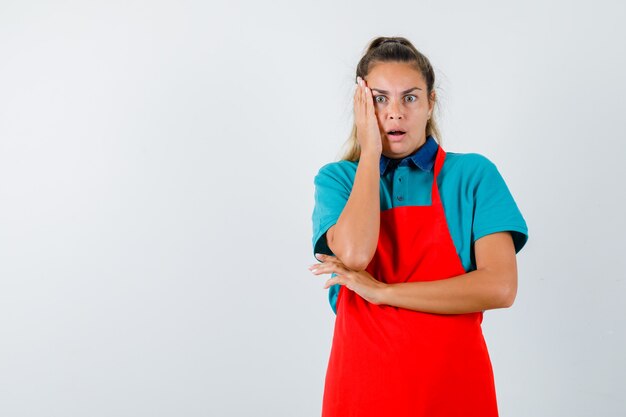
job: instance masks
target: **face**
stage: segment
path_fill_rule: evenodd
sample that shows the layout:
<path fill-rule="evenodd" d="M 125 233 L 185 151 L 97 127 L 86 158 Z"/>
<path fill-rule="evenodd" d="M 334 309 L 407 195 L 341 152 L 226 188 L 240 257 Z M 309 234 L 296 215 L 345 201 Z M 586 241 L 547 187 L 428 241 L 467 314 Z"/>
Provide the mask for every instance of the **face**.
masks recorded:
<path fill-rule="evenodd" d="M 397 62 L 377 63 L 371 68 L 368 75 L 364 77 L 367 85 L 371 90 L 381 135 L 382 143 L 382 153 L 387 157 L 396 159 L 410 155 L 426 142 L 426 124 L 432 112 L 434 103 L 434 90 L 431 96 L 431 102 L 427 98 L 427 87 L 420 73 L 409 64 Z M 392 131 L 404 131 L 403 135 L 395 135 L 388 133 Z"/>

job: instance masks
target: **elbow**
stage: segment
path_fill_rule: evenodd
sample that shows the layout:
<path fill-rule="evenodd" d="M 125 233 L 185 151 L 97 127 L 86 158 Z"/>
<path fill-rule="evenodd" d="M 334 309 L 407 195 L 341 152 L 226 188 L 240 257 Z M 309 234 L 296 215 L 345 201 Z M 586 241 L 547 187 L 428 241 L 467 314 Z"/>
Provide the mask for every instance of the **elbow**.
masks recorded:
<path fill-rule="evenodd" d="M 337 243 L 334 239 L 329 241 L 328 245 L 331 250 L 344 265 L 348 268 L 355 271 L 362 271 L 368 266 L 374 254 L 376 248 L 374 246 L 374 251 L 363 251 L 363 248 L 357 247 L 349 247 L 347 248 L 337 244 Z"/>
<path fill-rule="evenodd" d="M 502 299 L 501 297 L 502 302 L 501 304 L 503 308 L 510 308 L 514 303 L 516 296 L 517 290 L 515 286 L 506 286 L 503 292 Z"/>
<path fill-rule="evenodd" d="M 506 298 L 505 298 L 503 302 L 501 304 L 501 308 L 511 308 L 514 302 L 514 297 L 510 297 L 510 296 Z"/>
<path fill-rule="evenodd" d="M 346 267 L 352 270 L 357 271 L 362 271 L 366 269 L 370 262 L 371 258 L 364 256 L 356 256 L 348 258 L 348 260 L 343 262 Z"/>
<path fill-rule="evenodd" d="M 372 257 L 368 254 L 362 253 L 355 251 L 349 251 L 349 252 L 339 257 L 342 263 L 348 268 L 354 271 L 360 271 L 364 270 L 368 266 L 370 262 Z"/>

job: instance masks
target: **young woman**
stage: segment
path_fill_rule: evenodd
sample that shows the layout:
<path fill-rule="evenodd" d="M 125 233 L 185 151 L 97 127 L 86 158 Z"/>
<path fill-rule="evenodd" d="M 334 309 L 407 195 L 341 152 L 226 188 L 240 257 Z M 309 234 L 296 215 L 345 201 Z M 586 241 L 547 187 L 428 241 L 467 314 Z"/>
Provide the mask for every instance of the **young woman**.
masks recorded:
<path fill-rule="evenodd" d="M 336 317 L 332 346 L 325 381 L 322 417 L 443 417 L 498 416 L 493 371 L 481 327 L 484 310 L 511 307 L 517 291 L 516 255 L 528 240 L 527 225 L 496 166 L 482 154 L 444 152 L 433 111 L 437 102 L 434 89 L 435 75 L 429 60 L 403 37 L 373 39 L 357 67 L 354 106 L 355 122 L 350 139 L 351 147 L 342 160 L 324 165 L 315 178 L 315 205 L 312 218 L 314 255 L 321 262 L 310 267 L 313 274 L 332 274 L 323 288 L 329 288 L 329 300 Z"/>

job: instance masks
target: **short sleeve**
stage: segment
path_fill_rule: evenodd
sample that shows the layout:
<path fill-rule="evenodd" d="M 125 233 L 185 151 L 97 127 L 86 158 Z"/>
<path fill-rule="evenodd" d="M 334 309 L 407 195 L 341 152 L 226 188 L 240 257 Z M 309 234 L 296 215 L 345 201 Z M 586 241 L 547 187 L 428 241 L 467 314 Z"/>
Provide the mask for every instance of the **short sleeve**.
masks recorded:
<path fill-rule="evenodd" d="M 511 232 L 513 239 L 516 253 L 518 253 L 526 243 L 528 239 L 528 230 L 527 225 L 510 191 L 495 164 L 485 157 L 481 157 L 482 161 L 475 174 L 476 182 L 474 186 L 474 207 L 472 227 L 472 245 L 480 238 L 488 234 L 504 231 Z"/>
<path fill-rule="evenodd" d="M 347 202 L 351 192 L 350 181 L 342 171 L 338 168 L 337 163 L 332 163 L 324 166 L 320 169 L 314 180 L 315 188 L 314 200 L 315 202 L 312 215 L 313 237 L 312 241 L 313 245 L 313 254 L 320 253 L 334 255 L 328 246 L 326 238 L 326 233 L 329 228 L 336 223 Z"/>

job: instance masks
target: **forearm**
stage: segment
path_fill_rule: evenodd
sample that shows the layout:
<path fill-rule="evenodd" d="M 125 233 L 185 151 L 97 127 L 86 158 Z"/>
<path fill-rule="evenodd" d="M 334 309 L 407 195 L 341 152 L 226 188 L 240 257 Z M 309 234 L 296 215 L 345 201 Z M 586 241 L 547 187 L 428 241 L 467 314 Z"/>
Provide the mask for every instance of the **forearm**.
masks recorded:
<path fill-rule="evenodd" d="M 350 196 L 334 228 L 334 232 L 329 242 L 329 247 L 342 262 L 351 269 L 362 270 L 368 265 L 376 250 L 380 226 L 380 171 L 379 164 L 381 155 L 375 152 L 370 153 L 362 152 L 359 162 Z"/>
<path fill-rule="evenodd" d="M 443 314 L 459 314 L 475 312 L 484 310 L 509 307 L 511 303 L 511 290 L 497 274 L 502 272 L 484 269 L 486 270 L 476 270 L 454 277 L 440 280 L 389 284 L 381 291 L 380 304 L 384 304 L 424 312 Z"/>

